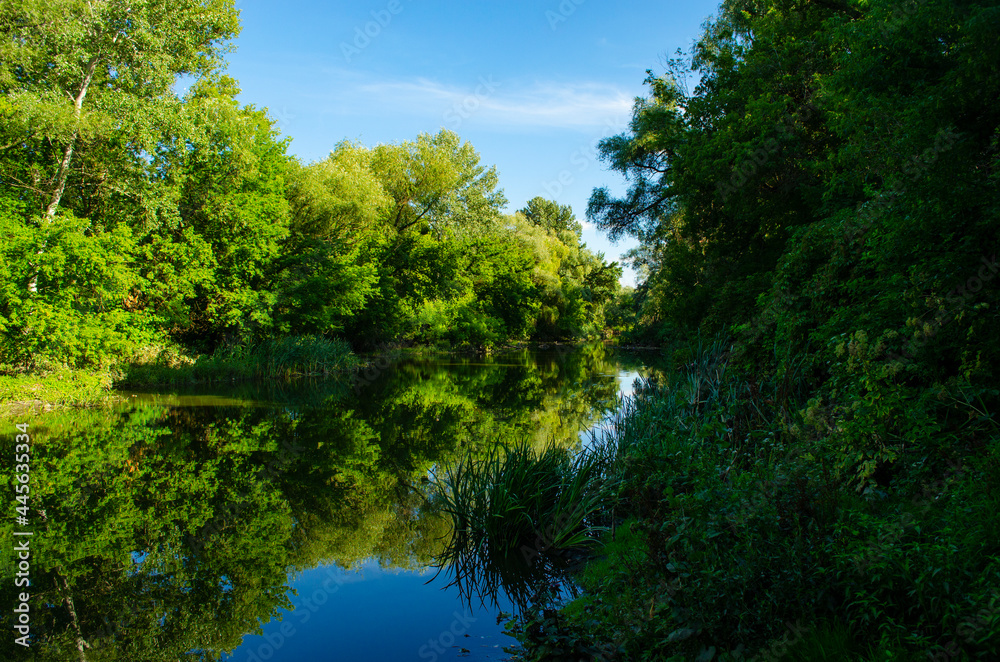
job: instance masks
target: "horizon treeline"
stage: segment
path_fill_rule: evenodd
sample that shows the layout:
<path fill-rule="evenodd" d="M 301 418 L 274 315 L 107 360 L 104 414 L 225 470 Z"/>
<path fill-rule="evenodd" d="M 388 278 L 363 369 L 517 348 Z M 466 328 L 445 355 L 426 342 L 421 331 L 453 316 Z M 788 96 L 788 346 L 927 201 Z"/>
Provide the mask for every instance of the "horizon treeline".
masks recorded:
<path fill-rule="evenodd" d="M 507 204 L 494 168 L 482 165 L 474 148 L 450 131 L 417 135 L 416 140 L 371 146 L 343 141 L 322 161 L 306 165 L 291 155 L 267 111 L 237 103 L 238 82 L 224 74 L 224 56 L 239 31 L 238 12 L 231 1 L 200 0 L 90 3 L 68 0 L 43 3 L 21 0 L 1 3 L 0 42 L 0 364 L 6 371 L 30 371 L 53 365 L 92 369 L 173 353 L 201 353 L 292 335 L 338 337 L 363 350 L 387 342 L 412 342 L 481 349 L 523 339 L 557 340 L 599 336 L 605 331 L 604 308 L 618 293 L 621 267 L 586 249 L 571 208 L 536 197 L 513 215 L 501 212 Z M 177 92 L 180 76 L 191 83 L 184 93 Z"/>

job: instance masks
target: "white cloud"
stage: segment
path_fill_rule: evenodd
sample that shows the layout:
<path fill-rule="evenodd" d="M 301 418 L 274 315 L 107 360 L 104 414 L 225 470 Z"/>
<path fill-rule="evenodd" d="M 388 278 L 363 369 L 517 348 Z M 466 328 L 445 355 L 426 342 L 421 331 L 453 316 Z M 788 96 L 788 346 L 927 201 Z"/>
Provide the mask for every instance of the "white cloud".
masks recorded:
<path fill-rule="evenodd" d="M 633 99 L 615 86 L 592 82 L 567 83 L 535 82 L 528 84 L 499 79 L 485 75 L 467 85 L 451 85 L 424 78 L 404 79 L 363 80 L 355 72 L 328 71 L 335 91 L 317 95 L 324 103 L 326 112 L 341 115 L 397 114 L 401 108 L 411 115 L 439 118 L 443 127 L 455 128 L 467 122 L 482 126 L 560 128 L 587 130 L 612 124 L 620 125 L 630 117 Z"/>

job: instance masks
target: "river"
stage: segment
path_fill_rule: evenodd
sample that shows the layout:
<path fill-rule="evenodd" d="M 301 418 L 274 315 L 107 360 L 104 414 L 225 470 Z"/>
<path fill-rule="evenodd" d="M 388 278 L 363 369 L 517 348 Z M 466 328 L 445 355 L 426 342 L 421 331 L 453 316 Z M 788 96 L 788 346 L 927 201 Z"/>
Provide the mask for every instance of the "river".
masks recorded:
<path fill-rule="evenodd" d="M 355 379 L 187 388 L 126 394 L 118 404 L 98 409 L 64 410 L 29 416 L 32 435 L 32 659 L 40 660 L 117 659 L 135 661 L 176 659 L 279 662 L 325 660 L 502 660 L 513 639 L 504 634 L 504 620 L 494 607 L 464 604 L 443 574 L 435 578 L 434 557 L 443 547 L 450 525 L 426 500 L 430 477 L 492 444 L 526 440 L 540 448 L 550 442 L 572 448 L 582 443 L 639 375 L 649 372 L 656 354 L 615 351 L 600 345 L 510 352 L 487 357 L 388 355 Z M 5 593 L 15 584 L 12 576 L 3 579 Z M 15 565 L 4 558 L 5 575 Z"/>

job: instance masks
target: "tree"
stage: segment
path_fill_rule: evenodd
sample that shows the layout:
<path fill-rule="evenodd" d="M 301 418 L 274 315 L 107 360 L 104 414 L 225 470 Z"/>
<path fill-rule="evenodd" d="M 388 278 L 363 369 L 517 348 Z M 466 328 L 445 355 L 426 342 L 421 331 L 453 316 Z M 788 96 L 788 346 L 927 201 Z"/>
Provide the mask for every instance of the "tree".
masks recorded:
<path fill-rule="evenodd" d="M 348 334 L 362 344 L 412 334 L 426 302 L 456 302 L 470 295 L 469 282 L 458 270 L 456 252 L 463 243 L 496 232 L 500 217 L 500 208 L 507 202 L 498 186 L 495 168 L 481 166 L 475 149 L 452 132 L 444 130 L 435 135 L 421 134 L 416 141 L 370 148 L 345 142 L 339 145 L 330 158 L 364 164 L 390 200 L 377 219 L 378 232 L 363 249 L 364 259 L 378 264 L 378 279 L 369 302 L 350 324 Z"/>
<path fill-rule="evenodd" d="M 286 155 L 287 141 L 278 141 L 278 134 L 266 112 L 250 107 L 241 108 L 235 99 L 238 89 L 232 79 L 222 77 L 198 81 L 185 97 L 185 110 L 192 119 L 192 134 L 160 150 L 161 170 L 177 190 L 176 227 L 152 234 L 175 235 L 188 228 L 210 247 L 212 279 L 201 283 L 186 303 L 193 312 L 188 327 L 174 331 L 176 337 L 193 336 L 210 347 L 224 339 L 234 341 L 257 337 L 270 332 L 274 326 L 273 311 L 277 298 L 274 283 L 274 269 L 289 235 L 290 211 L 284 183 L 291 159 Z"/>
<path fill-rule="evenodd" d="M 179 75 L 208 78 L 220 69 L 227 41 L 238 32 L 238 14 L 229 0 L 130 3 L 116 0 L 1 1 L 0 10 L 0 197 L 10 203 L 4 207 L 9 237 L 16 238 L 4 256 L 20 265 L 15 278 L 24 295 L 7 288 L 1 301 L 5 352 L 22 366 L 31 364 L 33 354 L 46 354 L 56 361 L 89 367 L 129 356 L 138 345 L 152 341 L 152 328 L 188 323 L 190 297 L 214 277 L 210 244 L 181 222 L 177 203 L 182 194 L 167 154 L 176 156 L 175 144 L 193 145 L 198 133 L 196 112 L 172 91 Z"/>
<path fill-rule="evenodd" d="M 834 137 L 823 129 L 826 118 L 816 99 L 822 76 L 832 69 L 833 46 L 823 24 L 857 15 L 852 4 L 806 3 L 790 0 L 761 3 L 749 0 L 725 2 L 688 59 L 671 60 L 663 76 L 648 72 L 649 96 L 637 100 L 628 132 L 601 141 L 602 159 L 632 182 L 625 196 L 615 197 L 605 188 L 594 190 L 588 205 L 588 217 L 613 236 L 631 235 L 647 243 L 662 243 L 663 277 L 677 286 L 667 286 L 670 320 L 675 325 L 703 324 L 716 328 L 751 317 L 756 297 L 770 285 L 770 276 L 792 231 L 817 219 L 823 192 L 817 161 L 835 147 Z M 696 72 L 701 78 L 693 93 L 687 92 L 686 77 Z"/>
<path fill-rule="evenodd" d="M 578 238 L 582 236 L 582 225 L 576 220 L 571 207 L 567 205 L 560 205 L 554 201 L 547 200 L 541 197 L 536 197 L 528 202 L 526 206 L 519 211 L 527 220 L 533 224 L 556 233 L 569 232 L 575 234 Z"/>
<path fill-rule="evenodd" d="M 0 6 L 0 32 L 3 36 L 0 82 L 5 92 L 3 137 L 6 148 L 17 150 L 17 159 L 3 159 L 3 186 L 31 199 L 34 206 L 50 218 L 55 216 L 69 183 L 93 196 L 122 193 L 121 166 L 140 171 L 157 151 L 164 128 L 177 128 L 184 120 L 172 88 L 179 75 L 206 76 L 220 68 L 227 41 L 238 33 L 238 15 L 231 0 L 149 0 L 137 3 L 120 0 L 4 0 Z M 75 155 L 97 160 L 84 174 Z"/>
<path fill-rule="evenodd" d="M 533 279 L 537 288 L 539 303 L 533 335 L 540 339 L 573 339 L 600 335 L 604 328 L 603 308 L 617 292 L 622 271 L 616 263 L 606 264 L 603 255 L 591 253 L 580 240 L 580 234 L 572 229 L 573 225 L 580 226 L 574 220 L 572 208 L 536 197 L 525 208 L 534 215 L 534 220 L 529 219 L 522 211 L 509 218 L 508 225 L 531 252 L 534 258 Z"/>
<path fill-rule="evenodd" d="M 277 314 L 279 329 L 283 332 L 323 334 L 342 331 L 352 317 L 363 309 L 373 295 L 378 275 L 378 264 L 366 257 L 369 247 L 379 242 L 377 220 L 386 213 L 390 200 L 371 170 L 367 153 L 359 150 L 347 150 L 334 153 L 326 160 L 306 166 L 293 162 L 289 172 L 288 193 L 291 210 L 291 234 L 278 261 L 277 286 L 278 291 Z"/>

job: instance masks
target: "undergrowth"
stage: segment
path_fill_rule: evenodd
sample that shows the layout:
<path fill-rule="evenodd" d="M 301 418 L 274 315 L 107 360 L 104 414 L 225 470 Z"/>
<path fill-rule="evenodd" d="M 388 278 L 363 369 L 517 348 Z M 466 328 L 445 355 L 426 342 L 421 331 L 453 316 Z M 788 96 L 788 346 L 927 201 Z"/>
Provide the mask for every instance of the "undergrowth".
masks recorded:
<path fill-rule="evenodd" d="M 605 532 L 605 547 L 576 578 L 583 594 L 567 604 L 541 599 L 508 626 L 521 643 L 516 655 L 523 660 L 866 660 L 870 662 L 913 659 L 980 660 L 1000 659 L 1000 484 L 1000 438 L 989 413 L 965 423 L 961 433 L 968 447 L 947 446 L 948 428 L 913 440 L 873 466 L 865 455 L 843 458 L 844 450 L 871 443 L 864 430 L 842 431 L 835 418 L 825 422 L 841 431 L 838 444 L 809 424 L 809 405 L 791 370 L 765 384 L 732 369 L 730 344 L 718 340 L 676 353 L 678 368 L 667 384 L 646 381 L 619 408 L 602 433 L 618 454 L 609 472 L 616 487 L 603 509 L 630 518 Z"/>

